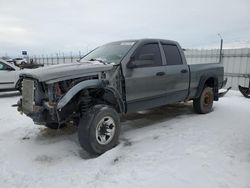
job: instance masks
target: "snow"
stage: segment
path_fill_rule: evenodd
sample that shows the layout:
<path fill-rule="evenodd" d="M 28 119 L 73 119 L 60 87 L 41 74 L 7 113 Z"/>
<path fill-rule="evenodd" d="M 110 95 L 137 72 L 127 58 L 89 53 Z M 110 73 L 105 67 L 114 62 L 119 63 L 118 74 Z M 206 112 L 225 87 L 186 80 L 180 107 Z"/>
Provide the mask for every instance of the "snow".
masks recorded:
<path fill-rule="evenodd" d="M 207 188 L 250 188 L 250 100 L 245 98 L 238 92 L 230 91 L 225 97 L 214 103 L 213 112 L 205 115 L 198 115 L 193 112 L 191 103 L 182 103 L 144 111 L 128 115 L 122 119 L 122 129 L 119 145 L 113 149 L 98 157 L 94 158 L 88 155 L 80 146 L 77 139 L 76 128 L 68 127 L 62 130 L 50 130 L 41 126 L 34 125 L 30 118 L 20 114 L 11 105 L 16 103 L 19 97 L 16 93 L 0 93 L 0 188 L 17 187 L 99 187 L 105 188 L 116 187 L 150 187 L 164 188 L 168 187 L 177 188 Z"/>

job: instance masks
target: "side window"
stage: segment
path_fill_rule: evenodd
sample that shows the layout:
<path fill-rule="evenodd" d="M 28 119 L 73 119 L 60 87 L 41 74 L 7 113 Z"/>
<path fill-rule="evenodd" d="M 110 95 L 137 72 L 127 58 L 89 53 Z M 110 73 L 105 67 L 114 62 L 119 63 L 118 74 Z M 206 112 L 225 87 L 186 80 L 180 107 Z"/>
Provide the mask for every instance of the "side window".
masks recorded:
<path fill-rule="evenodd" d="M 179 51 L 176 45 L 171 45 L 163 44 L 162 47 L 163 45 L 163 49 L 166 57 L 167 65 L 179 65 L 183 64 L 181 56 Z"/>
<path fill-rule="evenodd" d="M 136 62 L 137 60 L 139 65 L 140 64 L 140 60 L 142 65 L 139 67 L 144 67 L 161 66 L 162 64 L 162 63 L 160 51 L 158 43 L 154 43 L 150 44 L 146 44 L 141 47 L 136 54 L 135 58 Z"/>
<path fill-rule="evenodd" d="M 3 63 L 1 61 L 0 64 L 0 71 L 3 70 L 5 70 L 5 67 Z"/>
<path fill-rule="evenodd" d="M 4 64 L 6 63 L 0 62 L 0 71 L 4 71 L 9 70 L 7 71 L 11 70 L 15 70 L 13 68 L 8 65 Z"/>

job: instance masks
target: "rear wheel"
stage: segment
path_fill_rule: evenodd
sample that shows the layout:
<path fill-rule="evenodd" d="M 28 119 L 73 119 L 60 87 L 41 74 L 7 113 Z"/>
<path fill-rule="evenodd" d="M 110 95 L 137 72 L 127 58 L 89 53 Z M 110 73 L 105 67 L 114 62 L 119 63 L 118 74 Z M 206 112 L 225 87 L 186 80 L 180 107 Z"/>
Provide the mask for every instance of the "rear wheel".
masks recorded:
<path fill-rule="evenodd" d="M 109 106 L 105 105 L 95 105 L 85 116 L 84 114 L 79 123 L 78 130 L 78 136 L 80 144 L 85 150 L 92 154 L 101 154 L 111 149 L 117 145 L 118 143 L 119 136 L 120 130 L 120 121 L 119 116 L 115 109 Z"/>
<path fill-rule="evenodd" d="M 202 92 L 200 96 L 197 98 L 193 100 L 193 106 L 195 111 L 200 114 L 204 114 L 209 113 L 212 109 L 214 97 L 213 89 L 210 87 L 205 87 Z"/>

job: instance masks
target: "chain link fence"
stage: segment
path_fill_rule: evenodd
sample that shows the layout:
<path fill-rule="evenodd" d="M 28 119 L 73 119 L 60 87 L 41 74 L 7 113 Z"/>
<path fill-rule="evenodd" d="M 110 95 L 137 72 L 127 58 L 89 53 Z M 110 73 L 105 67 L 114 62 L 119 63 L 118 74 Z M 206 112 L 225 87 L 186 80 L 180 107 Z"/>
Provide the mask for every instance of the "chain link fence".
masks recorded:
<path fill-rule="evenodd" d="M 69 63 L 73 63 L 80 59 L 82 56 L 82 55 L 80 52 L 79 55 L 75 55 L 71 53 L 70 55 L 65 56 L 64 54 L 48 55 L 34 56 L 30 56 L 30 60 L 34 62 L 32 63 L 39 64 L 43 64 L 44 66 L 51 65 L 60 64 Z"/>

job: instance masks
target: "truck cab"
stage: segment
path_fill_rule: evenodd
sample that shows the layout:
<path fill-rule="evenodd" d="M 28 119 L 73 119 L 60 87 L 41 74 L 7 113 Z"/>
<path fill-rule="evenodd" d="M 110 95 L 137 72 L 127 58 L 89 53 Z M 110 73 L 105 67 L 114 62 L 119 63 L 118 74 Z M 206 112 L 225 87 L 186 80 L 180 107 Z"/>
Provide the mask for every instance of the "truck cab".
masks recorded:
<path fill-rule="evenodd" d="M 130 52 L 128 59 L 124 59 L 122 63 L 123 69 L 123 73 L 125 78 L 127 107 L 128 111 L 135 111 L 147 108 L 155 107 L 164 104 L 177 102 L 183 100 L 188 96 L 189 84 L 189 68 L 187 64 L 183 53 L 179 44 L 173 41 L 152 39 L 147 39 L 139 41 L 133 48 L 136 50 Z"/>

